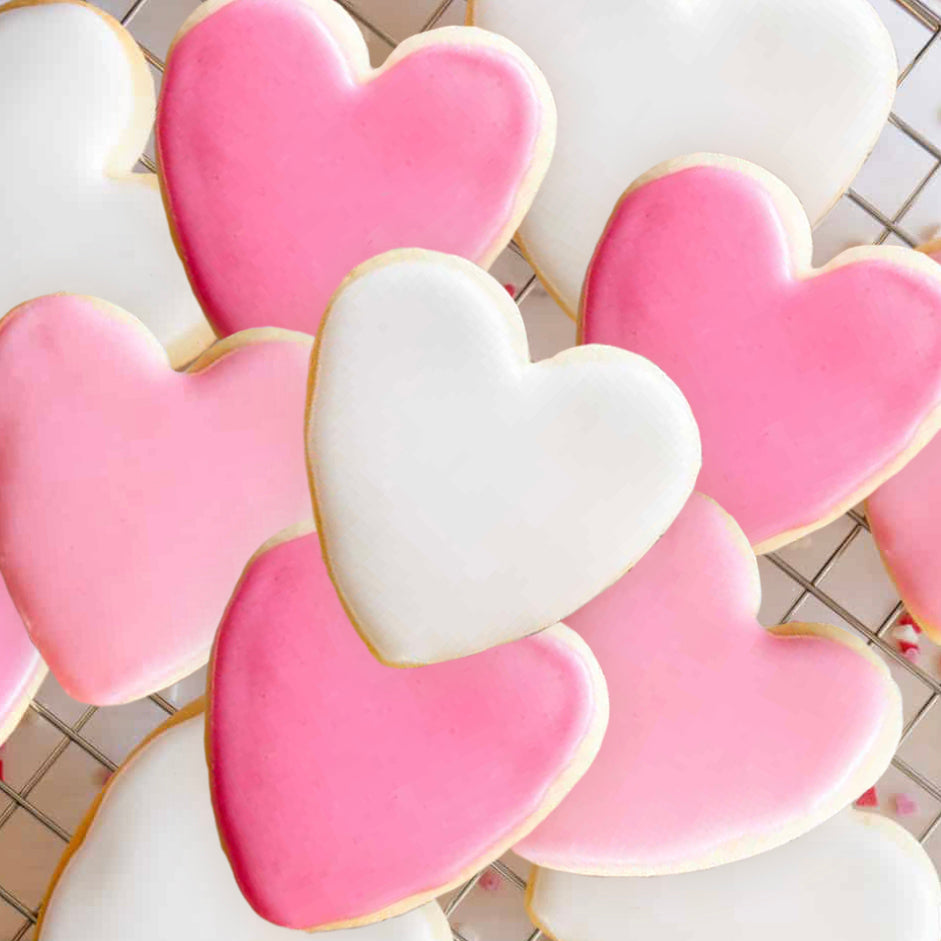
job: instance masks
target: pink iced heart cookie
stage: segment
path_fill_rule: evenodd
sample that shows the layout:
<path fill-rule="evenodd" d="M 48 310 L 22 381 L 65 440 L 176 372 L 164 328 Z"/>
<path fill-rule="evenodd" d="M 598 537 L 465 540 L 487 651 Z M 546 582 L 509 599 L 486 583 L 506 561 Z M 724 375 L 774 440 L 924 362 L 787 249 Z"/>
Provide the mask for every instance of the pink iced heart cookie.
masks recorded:
<path fill-rule="evenodd" d="M 555 134 L 555 111 L 545 80 L 528 59 L 506 39 L 466 27 L 436 30 L 403 42 L 380 70 L 371 70 L 366 46 L 355 22 L 332 0 L 213 0 L 193 15 L 177 36 L 168 59 L 157 123 L 161 179 L 180 251 L 196 293 L 215 328 L 223 335 L 252 326 L 276 325 L 314 333 L 330 297 L 349 270 L 376 254 L 398 247 L 426 247 L 463 256 L 487 267 L 509 241 L 547 169 Z"/>
<path fill-rule="evenodd" d="M 873 535 L 887 569 L 909 613 L 936 643 L 941 641 L 941 573 L 935 549 L 941 532 L 941 438 L 935 437 L 909 464 L 870 495 L 865 508 Z M 924 245 L 920 250 L 936 262 L 941 264 L 941 240 Z"/>
<path fill-rule="evenodd" d="M 219 628 L 210 669 L 208 746 L 214 807 L 222 841 L 243 894 L 261 916 L 289 928 L 329 928 L 361 925 L 409 910 L 461 883 L 536 825 L 572 786 L 596 754 L 607 718 L 607 700 L 602 676 L 586 645 L 563 626 L 462 660 L 414 669 L 392 669 L 377 662 L 348 621 L 327 573 L 316 534 L 308 529 L 288 532 L 265 546 L 247 567 Z"/>
<path fill-rule="evenodd" d="M 25 630 L 21 619 L 4 585 L 0 581 L 0 745 L 12 733 L 46 675 L 47 669 Z"/>
<path fill-rule="evenodd" d="M 6 584 L 38 650 L 67 691 L 81 701 L 107 705 L 139 698 L 175 681 L 206 662 L 214 631 L 245 561 L 272 532 L 311 517 L 305 470 L 303 418 L 310 338 L 281 331 L 252 331 L 215 345 L 185 373 L 174 373 L 155 338 L 132 316 L 99 300 L 58 294 L 24 304 L 0 322 L 0 436 L 5 446 L 0 470 L 0 564 Z"/>
<path fill-rule="evenodd" d="M 614 344 L 648 357 L 671 377 L 687 397 L 700 428 L 704 460 L 697 488 L 715 498 L 735 517 L 759 552 L 769 551 L 825 524 L 869 494 L 927 443 L 941 421 L 941 273 L 923 256 L 904 248 L 870 247 L 846 251 L 821 270 L 811 269 L 811 232 L 800 205 L 784 185 L 757 167 L 732 158 L 698 155 L 662 165 L 632 185 L 615 209 L 590 267 L 582 299 L 581 336 L 585 342 Z"/>
<path fill-rule="evenodd" d="M 758 569 L 744 534 L 721 508 L 708 498 L 695 493 L 671 528 L 629 574 L 566 620 L 593 650 L 607 679 L 611 706 L 609 726 L 598 758 L 559 807 L 515 849 L 524 857 L 549 868 L 599 875 L 647 875 L 702 869 L 766 851 L 808 831 L 847 805 L 876 780 L 891 759 L 901 729 L 899 694 L 884 665 L 861 641 L 841 630 L 820 625 L 790 624 L 766 631 L 755 621 L 760 601 Z"/>

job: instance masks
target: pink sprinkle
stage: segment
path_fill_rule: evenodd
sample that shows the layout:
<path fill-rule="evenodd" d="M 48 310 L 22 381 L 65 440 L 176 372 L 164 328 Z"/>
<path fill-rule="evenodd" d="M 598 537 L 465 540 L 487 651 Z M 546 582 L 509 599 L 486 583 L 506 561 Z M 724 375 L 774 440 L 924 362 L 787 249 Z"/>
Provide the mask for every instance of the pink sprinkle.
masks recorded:
<path fill-rule="evenodd" d="M 510 296 L 515 298 L 517 291 L 517 286 L 512 283 L 507 283 L 503 285 L 505 289 Z"/>
<path fill-rule="evenodd" d="M 910 663 L 917 663 L 919 656 L 919 649 L 917 645 L 907 645 L 902 648 L 902 654 Z"/>
<path fill-rule="evenodd" d="M 502 878 L 492 869 L 488 868 L 481 876 L 477 884 L 486 891 L 493 892 L 497 891 L 502 885 Z"/>
<path fill-rule="evenodd" d="M 919 809 L 919 805 L 913 798 L 906 794 L 897 794 L 894 798 L 895 813 L 899 816 L 911 816 L 918 813 Z"/>
<path fill-rule="evenodd" d="M 873 786 L 858 798 L 855 802 L 855 806 L 860 807 L 878 807 L 879 803 L 876 788 L 877 787 Z"/>

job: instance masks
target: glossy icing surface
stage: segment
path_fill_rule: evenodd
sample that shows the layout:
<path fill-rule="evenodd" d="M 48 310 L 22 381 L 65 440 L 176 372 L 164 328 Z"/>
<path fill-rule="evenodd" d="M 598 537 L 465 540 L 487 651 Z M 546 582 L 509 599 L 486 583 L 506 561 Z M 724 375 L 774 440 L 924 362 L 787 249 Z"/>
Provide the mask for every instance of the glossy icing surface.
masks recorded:
<path fill-rule="evenodd" d="M 565 621 L 592 647 L 606 677 L 612 710 L 599 757 L 556 810 L 514 849 L 542 866 L 595 874 L 644 874 L 694 869 L 767 850 L 810 829 L 847 805 L 876 780 L 891 759 L 902 726 L 899 694 L 882 662 L 846 633 L 801 625 L 802 636 L 777 635 L 763 629 L 756 620 L 760 599 L 758 568 L 744 535 L 716 503 L 695 493 L 672 526 L 631 572 Z"/>
<path fill-rule="evenodd" d="M 531 916 L 557 941 L 607 941 L 624 936 L 627 927 L 637 938 L 664 941 L 827 941 L 935 941 L 941 930 L 941 890 L 933 864 L 916 840 L 897 824 L 875 815 L 846 810 L 828 823 L 781 847 L 746 860 L 696 873 L 638 879 L 580 876 L 544 869 L 537 870 L 528 901 Z"/>
<path fill-rule="evenodd" d="M 479 655 L 420 669 L 394 670 L 377 663 L 346 618 L 322 561 L 318 537 L 310 531 L 261 552 L 248 567 L 221 625 L 211 666 L 208 746 L 216 818 L 235 874 L 247 899 L 264 918 L 293 927 L 314 927 L 370 920 L 407 909 L 470 877 L 536 822 L 568 789 L 595 752 L 608 713 L 603 681 L 590 654 L 572 633 L 561 627 Z"/>
<path fill-rule="evenodd" d="M 124 765 L 110 785 L 84 839 L 60 876 L 45 910 L 40 937 L 43 941 L 165 941 L 169 938 L 198 941 L 214 938 L 230 941 L 287 941 L 296 934 L 261 919 L 242 898 L 220 845 L 211 807 L 204 743 L 204 718 L 199 714 L 161 732 Z M 450 930 L 438 904 L 431 904 L 393 920 L 364 928 L 330 934 L 330 941 L 450 941 Z"/>
<path fill-rule="evenodd" d="M 13 730 L 46 673 L 46 667 L 28 636 L 21 619 L 4 584 L 0 580 L 0 745 Z"/>
<path fill-rule="evenodd" d="M 646 356 L 671 376 L 689 400 L 703 439 L 703 468 L 696 488 L 716 499 L 741 525 L 752 544 L 764 552 L 828 521 L 866 496 L 937 424 L 941 392 L 941 279 L 922 255 L 902 249 L 855 249 L 819 271 L 810 270 L 810 236 L 798 205 L 779 183 L 752 167 L 720 158 L 719 162 L 681 165 L 630 190 L 614 213 L 591 265 L 581 315 L 584 342 L 610 343 Z"/>
<path fill-rule="evenodd" d="M 365 44 L 354 22 L 331 0 L 235 0 L 217 8 L 183 33 L 170 53 L 158 118 L 158 146 L 171 215 L 196 294 L 222 335 L 252 326 L 277 325 L 314 334 L 332 293 L 352 267 L 390 248 L 418 246 L 451 252 L 488 265 L 509 240 L 545 169 L 554 135 L 554 109 L 543 79 L 514 47 L 463 27 L 434 31 L 403 44 L 381 71 L 370 70 Z"/>
<path fill-rule="evenodd" d="M 170 235 L 154 175 L 129 173 L 147 140 L 155 108 L 152 81 L 142 55 L 130 35 L 107 15 L 76 3 L 61 2 L 0 9 L 0 89 L 0 121 L 4 142 L 0 152 L 0 316 L 28 298 L 60 291 L 100 296 L 135 312 L 167 348 L 176 364 L 189 360 L 213 340 L 212 332 L 191 292 Z"/>
<path fill-rule="evenodd" d="M 85 702 L 108 704 L 134 699 L 168 685 L 205 662 L 217 623 L 246 560 L 273 531 L 310 517 L 303 448 L 303 415 L 310 340 L 293 334 L 248 334 L 215 349 L 189 373 L 174 373 L 154 338 L 127 313 L 90 299 L 63 295 L 38 299 L 20 307 L 0 324 L 0 429 L 5 457 L 0 468 L 0 560 L 8 587 L 39 651 L 70 695 Z"/>
<path fill-rule="evenodd" d="M 544 0 L 473 0 L 474 22 L 510 38 L 529 54 L 548 78 L 559 111 L 559 134 L 552 166 L 520 231 L 529 255 L 574 315 L 588 262 L 614 204 L 630 181 L 663 160 L 695 152 L 728 153 L 765 167 L 794 189 L 812 219 L 819 219 L 851 181 L 882 130 L 895 93 L 896 60 L 890 36 L 866 0 L 676 0 L 567 0 L 547 10 Z"/>
<path fill-rule="evenodd" d="M 400 664 L 433 662 L 463 655 L 529 634 L 564 618 L 632 565 L 668 526 L 690 493 L 699 462 L 698 433 L 685 401 L 665 375 L 642 358 L 599 347 L 569 349 L 550 360 L 531 365 L 521 315 L 503 287 L 466 261 L 429 252 L 396 252 L 361 267 L 335 300 L 322 331 L 309 416 L 308 447 L 322 536 L 334 578 L 359 629 L 383 661 Z"/>

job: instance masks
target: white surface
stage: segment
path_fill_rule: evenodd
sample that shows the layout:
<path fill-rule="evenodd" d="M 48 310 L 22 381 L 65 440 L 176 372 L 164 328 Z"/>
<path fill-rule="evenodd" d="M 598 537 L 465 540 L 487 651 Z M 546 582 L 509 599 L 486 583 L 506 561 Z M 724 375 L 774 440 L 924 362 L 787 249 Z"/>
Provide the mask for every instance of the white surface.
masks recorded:
<path fill-rule="evenodd" d="M 69 2 L 14 9 L 0 14 L 0 88 L 17 90 L 0 98 L 0 126 L 3 130 L 0 170 L 0 315 L 33 296 L 64 291 L 101 297 L 138 315 L 164 344 L 177 364 L 190 358 L 212 340 L 212 333 L 193 297 L 171 239 L 155 177 L 149 174 L 126 175 L 146 140 L 150 122 L 139 118 L 153 112 L 153 89 L 139 86 L 141 76 L 150 83 L 142 58 L 134 67 L 121 40 L 100 15 Z M 128 132 L 138 123 L 141 133 Z"/>
<path fill-rule="evenodd" d="M 42 941 L 167 941 L 171 938 L 199 941 L 286 941 L 299 933 L 268 923 L 255 914 L 241 895 L 221 847 L 212 812 L 204 744 L 204 719 L 200 714 L 160 734 L 117 775 L 103 801 L 82 844 L 67 865 L 49 902 L 41 934 Z M 449 941 L 448 925 L 436 902 L 389 921 L 358 929 L 324 933 L 332 941 Z"/>
<path fill-rule="evenodd" d="M 360 269 L 335 298 L 320 331 L 309 418 L 308 448 L 321 534 L 334 580 L 358 628 L 385 662 L 400 664 L 430 663 L 461 656 L 529 634 L 560 621 L 618 578 L 664 533 L 692 490 L 700 464 L 699 436 L 686 401 L 666 375 L 642 357 L 609 347 L 581 346 L 531 365 L 523 322 L 507 291 L 478 268 L 452 256 L 407 250 L 389 253 Z"/>
<path fill-rule="evenodd" d="M 628 878 L 599 878 L 539 870 L 529 906 L 540 926 L 558 941 L 611 941 L 622 936 L 626 926 L 635 937 L 652 941 L 898 941 L 937 941 L 941 928 L 941 888 L 929 857 L 913 838 L 889 820 L 856 812 L 845 812 L 815 830 L 775 850 L 716 869 L 670 877 Z"/>
<path fill-rule="evenodd" d="M 896 75 L 896 58 L 889 35 L 866 0 L 617 0 L 576 0 L 548 5 L 544 0 L 474 0 L 475 24 L 507 36 L 530 55 L 549 80 L 558 109 L 558 137 L 554 160 L 521 231 L 529 254 L 570 309 L 575 310 L 589 259 L 615 203 L 635 178 L 662 161 L 695 152 L 716 152 L 747 159 L 772 171 L 798 195 L 812 221 L 819 219 L 847 187 L 873 145 L 889 111 Z"/>

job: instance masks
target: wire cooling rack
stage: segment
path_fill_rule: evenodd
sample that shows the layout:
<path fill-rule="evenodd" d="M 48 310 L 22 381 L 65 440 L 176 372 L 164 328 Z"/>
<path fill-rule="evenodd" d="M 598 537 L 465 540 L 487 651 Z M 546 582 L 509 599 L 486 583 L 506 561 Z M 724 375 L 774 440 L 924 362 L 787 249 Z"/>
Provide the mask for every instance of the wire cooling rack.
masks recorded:
<path fill-rule="evenodd" d="M 65 845 L 100 786 L 138 740 L 201 690 L 202 674 L 146 699 L 126 706 L 98 709 L 71 701 L 49 678 L 0 755 L 0 939 L 31 939 L 44 889 Z M 761 618 L 766 625 L 794 619 L 835 623 L 859 634 L 885 658 L 904 695 L 905 727 L 902 745 L 877 790 L 882 811 L 893 815 L 896 796 L 910 797 L 919 809 L 898 818 L 925 846 L 938 865 L 941 858 L 941 649 L 924 645 L 916 663 L 902 655 L 890 633 L 903 609 L 879 562 L 861 507 L 816 534 L 760 560 L 764 597 Z M 923 131 L 925 109 L 941 129 L 941 0 L 872 0 L 893 34 L 901 61 L 900 97 L 877 149 L 852 188 L 817 231 L 818 263 L 853 242 L 916 244 L 927 240 L 941 223 L 941 135 Z M 527 920 L 522 903 L 526 865 L 510 854 L 443 899 L 456 941 L 537 941 L 540 937 Z M 361 25 L 376 64 L 407 34 L 464 20 L 464 0 L 339 0 Z M 513 245 L 494 265 L 495 276 L 514 286 L 538 358 L 572 344 L 574 328 L 541 287 Z M 159 83 L 165 52 L 175 30 L 196 3 L 190 0 L 100 0 L 137 38 Z M 935 98 L 923 99 L 918 86 L 938 89 Z M 140 161 L 150 171 L 155 169 L 151 155 Z"/>

